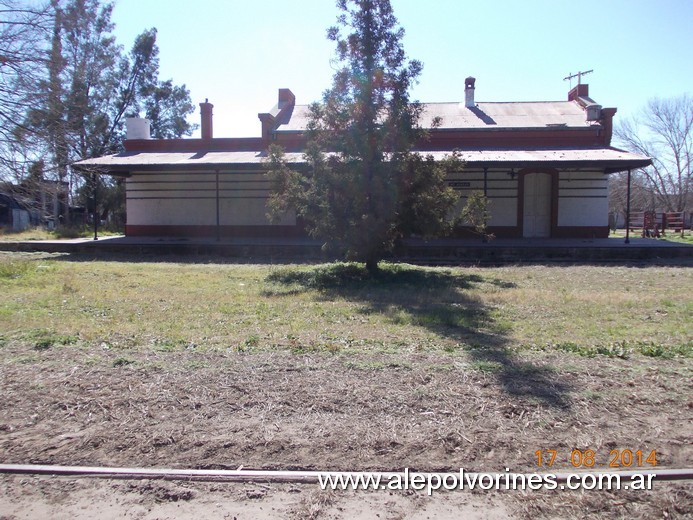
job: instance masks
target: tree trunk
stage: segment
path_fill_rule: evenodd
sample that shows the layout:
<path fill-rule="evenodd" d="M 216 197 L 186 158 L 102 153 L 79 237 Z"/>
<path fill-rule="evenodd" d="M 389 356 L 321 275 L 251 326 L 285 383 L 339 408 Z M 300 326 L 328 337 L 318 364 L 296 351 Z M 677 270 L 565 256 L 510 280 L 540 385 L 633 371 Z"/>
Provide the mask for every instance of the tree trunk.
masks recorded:
<path fill-rule="evenodd" d="M 369 273 L 372 277 L 377 276 L 379 272 L 379 268 L 378 266 L 379 260 L 376 258 L 369 258 L 366 262 L 366 268 Z"/>

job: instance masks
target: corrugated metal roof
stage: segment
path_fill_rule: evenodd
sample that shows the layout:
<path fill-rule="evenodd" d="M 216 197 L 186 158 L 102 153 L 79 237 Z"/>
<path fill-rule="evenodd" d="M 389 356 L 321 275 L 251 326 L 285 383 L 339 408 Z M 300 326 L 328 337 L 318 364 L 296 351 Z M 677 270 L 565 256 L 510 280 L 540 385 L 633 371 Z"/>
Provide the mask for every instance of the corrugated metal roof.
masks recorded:
<path fill-rule="evenodd" d="M 460 151 L 460 157 L 467 162 L 482 163 L 550 163 L 609 162 L 649 163 L 649 159 L 643 156 L 614 148 L 597 148 L 593 149 L 549 149 L 539 150 L 533 149 L 511 150 L 484 150 Z M 425 152 L 430 154 L 438 161 L 452 152 L 446 151 Z"/>
<path fill-rule="evenodd" d="M 472 108 L 466 108 L 463 102 L 439 103 L 424 103 L 420 126 L 430 128 L 435 118 L 441 118 L 441 129 L 517 128 L 545 128 L 549 126 L 563 126 L 573 128 L 584 128 L 590 125 L 586 120 L 586 114 L 577 102 L 570 101 L 554 101 L 550 102 L 481 102 Z M 309 105 L 295 105 L 289 121 L 279 126 L 278 131 L 296 132 L 305 130 L 310 117 Z"/>
<path fill-rule="evenodd" d="M 651 161 L 646 157 L 614 148 L 594 148 L 592 149 L 528 149 L 510 150 L 506 149 L 488 150 L 468 150 L 460 151 L 460 157 L 468 163 L 487 164 L 529 165 L 536 164 L 553 164 L 557 166 L 597 164 L 605 168 L 635 168 L 648 165 Z M 129 152 L 81 161 L 74 165 L 79 169 L 94 167 L 115 172 L 134 171 L 140 169 L 174 169 L 209 170 L 217 167 L 247 165 L 261 165 L 267 156 L 266 152 L 221 152 L 191 153 Z M 303 153 L 285 153 L 286 161 L 296 164 L 304 162 Z M 421 152 L 426 156 L 431 155 L 434 159 L 439 160 L 450 155 L 450 151 Z"/>
<path fill-rule="evenodd" d="M 106 168 L 117 167 L 160 166 L 200 167 L 205 168 L 228 164 L 261 164 L 267 157 L 267 151 L 216 151 L 214 152 L 200 152 L 196 153 L 186 152 L 128 152 L 80 161 L 73 165 L 78 168 L 83 169 L 92 166 Z M 302 162 L 303 153 L 286 153 L 285 156 L 289 162 Z"/>

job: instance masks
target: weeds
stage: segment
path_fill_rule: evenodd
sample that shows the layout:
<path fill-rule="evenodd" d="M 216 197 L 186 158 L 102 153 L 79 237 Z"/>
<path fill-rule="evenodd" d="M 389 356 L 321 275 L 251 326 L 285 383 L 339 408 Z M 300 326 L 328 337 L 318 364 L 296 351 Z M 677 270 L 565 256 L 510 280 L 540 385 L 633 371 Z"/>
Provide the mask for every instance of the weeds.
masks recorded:
<path fill-rule="evenodd" d="M 115 368 L 122 367 L 136 363 L 134 360 L 128 358 L 122 357 L 120 357 L 113 361 L 112 366 Z"/>
<path fill-rule="evenodd" d="M 28 276 L 36 271 L 36 265 L 34 262 L 27 260 L 4 260 L 0 260 L 0 279 L 16 279 Z"/>
<path fill-rule="evenodd" d="M 529 348 L 535 350 L 553 350 L 572 353 L 584 357 L 594 357 L 598 355 L 609 357 L 615 357 L 625 359 L 629 358 L 634 352 L 649 357 L 656 357 L 668 359 L 678 356 L 683 357 L 693 357 L 693 345 L 690 344 L 668 345 L 659 344 L 651 341 L 647 342 L 639 341 L 633 342 L 621 341 L 607 344 L 587 345 L 570 342 L 550 343 L 543 345 L 530 345 Z"/>
<path fill-rule="evenodd" d="M 30 341 L 33 341 L 33 349 L 39 351 L 47 350 L 55 346 L 59 346 L 72 345 L 78 342 L 80 338 L 78 335 L 58 334 L 46 329 L 35 329 L 27 333 L 25 337 Z"/>

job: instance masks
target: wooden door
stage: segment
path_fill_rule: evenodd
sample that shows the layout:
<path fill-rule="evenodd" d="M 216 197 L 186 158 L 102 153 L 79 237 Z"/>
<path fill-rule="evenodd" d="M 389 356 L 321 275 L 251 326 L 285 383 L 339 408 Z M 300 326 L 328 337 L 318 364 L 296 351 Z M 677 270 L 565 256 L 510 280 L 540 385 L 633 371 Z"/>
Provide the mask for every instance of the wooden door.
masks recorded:
<path fill-rule="evenodd" d="M 550 237 L 551 227 L 551 175 L 546 173 L 532 173 L 524 175 L 523 223 L 523 237 L 536 237 L 543 238 Z"/>

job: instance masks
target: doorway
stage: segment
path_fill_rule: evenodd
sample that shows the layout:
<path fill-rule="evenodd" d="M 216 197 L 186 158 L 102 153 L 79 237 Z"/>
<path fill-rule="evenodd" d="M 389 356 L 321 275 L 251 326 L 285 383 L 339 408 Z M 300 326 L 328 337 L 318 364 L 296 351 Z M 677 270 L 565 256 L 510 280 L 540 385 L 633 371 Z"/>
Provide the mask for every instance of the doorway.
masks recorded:
<path fill-rule="evenodd" d="M 523 189 L 524 193 L 523 198 L 523 237 L 530 238 L 550 238 L 551 230 L 551 186 L 552 177 L 549 173 L 536 172 L 527 174 L 523 176 Z"/>

